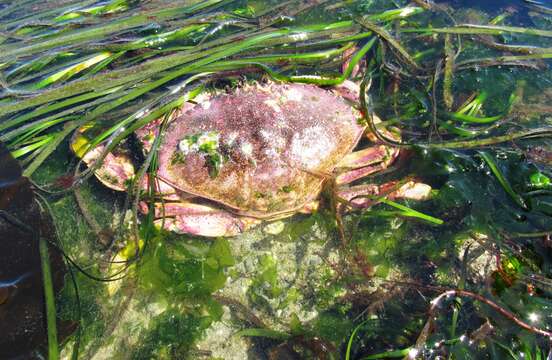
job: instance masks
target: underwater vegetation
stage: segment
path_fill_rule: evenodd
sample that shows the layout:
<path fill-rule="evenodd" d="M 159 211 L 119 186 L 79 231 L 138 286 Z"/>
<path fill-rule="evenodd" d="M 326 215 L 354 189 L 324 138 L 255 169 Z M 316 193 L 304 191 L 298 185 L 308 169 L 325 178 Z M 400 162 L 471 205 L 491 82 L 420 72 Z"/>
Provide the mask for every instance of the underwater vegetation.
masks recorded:
<path fill-rule="evenodd" d="M 552 71 L 552 7 L 546 1 L 300 0 L 287 1 L 255 0 L 25 0 L 0 2 L 0 142 L 0 209 L 0 358 L 10 359 L 27 350 L 26 357 L 56 359 L 550 359 L 552 355 L 552 180 Z M 251 145 L 271 125 L 289 99 L 298 113 L 285 134 L 291 139 L 308 134 L 301 125 L 343 105 L 359 118 L 354 142 L 328 141 L 329 127 L 323 127 L 299 153 L 308 159 L 309 150 L 327 150 L 328 144 L 342 150 L 333 164 L 319 169 L 288 166 L 294 186 L 249 175 L 251 183 L 277 184 L 277 191 L 258 191 L 248 197 L 222 191 L 223 202 L 213 195 L 226 185 L 219 179 L 263 165 L 260 150 L 294 149 L 271 134 L 258 149 Z M 341 184 L 335 166 L 354 146 L 374 150 L 379 168 Z M 252 218 L 229 233 L 204 233 L 216 228 L 204 213 L 216 199 L 225 219 L 240 215 Z M 172 168 L 193 170 L 196 165 L 203 173 L 186 172 L 175 177 L 212 185 L 206 192 L 172 185 L 170 195 L 162 185 Z M 236 110 L 256 96 L 252 89 L 277 94 L 282 89 L 308 89 L 317 96 L 264 98 L 243 114 Z M 316 194 L 317 204 L 302 212 L 299 206 L 281 207 L 272 200 L 287 201 L 297 193 Z M 408 184 L 423 184 L 424 196 L 394 196 L 394 192 Z M 185 228 L 182 205 L 192 194 L 203 198 L 184 210 L 197 221 Z M 318 107 L 312 104 L 339 88 L 349 90 Z M 216 108 L 221 129 L 202 128 Z M 237 126 L 235 138 L 224 133 L 227 119 Z M 260 214 L 240 206 L 249 201 L 264 210 Z M 202 231 L 181 231 L 200 222 Z M 21 224 L 41 231 L 40 240 Z M 349 165 L 336 168 L 355 171 L 364 167 Z"/>

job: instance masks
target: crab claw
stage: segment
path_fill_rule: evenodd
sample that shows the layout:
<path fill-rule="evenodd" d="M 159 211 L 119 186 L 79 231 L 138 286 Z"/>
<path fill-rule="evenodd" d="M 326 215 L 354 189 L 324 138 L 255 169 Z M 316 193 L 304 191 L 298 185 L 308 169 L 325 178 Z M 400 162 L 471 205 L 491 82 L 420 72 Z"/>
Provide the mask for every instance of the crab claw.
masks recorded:
<path fill-rule="evenodd" d="M 338 196 L 347 201 L 354 208 L 360 209 L 369 207 L 374 204 L 374 197 L 384 196 L 388 199 L 392 200 L 405 199 L 420 201 L 426 200 L 430 198 L 432 188 L 428 184 L 413 181 L 409 181 L 397 188 L 397 182 L 391 182 L 380 185 L 371 184 L 354 186 L 338 192 Z"/>
<path fill-rule="evenodd" d="M 374 146 L 353 152 L 344 157 L 338 165 L 339 168 L 349 169 L 349 170 L 340 174 L 336 178 L 336 182 L 338 185 L 347 184 L 376 172 L 381 171 L 387 168 L 391 162 L 395 159 L 398 154 L 396 150 L 383 145 Z"/>
<path fill-rule="evenodd" d="M 131 180 L 134 178 L 135 170 L 130 157 L 124 154 L 118 154 L 108 153 L 104 158 L 102 166 L 97 170 L 95 172 L 96 178 L 106 186 L 117 191 L 126 191 Z M 101 155 L 105 148 L 103 145 L 99 145 L 86 153 L 82 159 L 88 166 L 94 164 Z"/>
<path fill-rule="evenodd" d="M 107 153 L 100 166 L 95 172 L 95 175 L 99 181 L 112 190 L 121 191 L 127 191 L 129 185 L 134 178 L 136 171 L 130 156 L 126 153 L 115 150 L 114 152 Z M 72 151 L 78 156 L 82 158 L 82 161 L 88 166 L 93 166 L 105 150 L 105 145 L 101 144 L 87 151 L 89 142 L 81 133 L 72 141 L 71 146 Z M 154 192 L 160 195 L 166 200 L 177 200 L 186 196 L 182 194 L 178 194 L 175 188 L 161 179 L 156 178 L 154 184 Z M 141 182 L 140 187 L 143 191 L 148 189 L 149 179 L 146 173 Z"/>
<path fill-rule="evenodd" d="M 359 103 L 360 86 L 356 83 L 349 80 L 345 80 L 344 82 L 340 84 L 333 87 L 332 90 L 336 95 L 341 97 L 355 104 Z"/>
<path fill-rule="evenodd" d="M 207 205 L 185 201 L 181 201 L 176 203 L 155 203 L 155 225 L 166 230 L 182 234 L 188 234 L 207 237 L 222 237 L 235 236 L 260 223 L 260 220 L 248 217 L 242 217 L 231 213 L 222 209 L 218 209 Z M 141 206 L 142 212 L 147 213 L 147 208 L 144 202 Z"/>
<path fill-rule="evenodd" d="M 392 192 L 389 197 L 391 199 L 405 199 L 419 201 L 423 201 L 427 200 L 431 197 L 431 193 L 432 189 L 430 185 L 423 183 L 413 181 L 409 181 L 403 185 L 398 189 Z"/>

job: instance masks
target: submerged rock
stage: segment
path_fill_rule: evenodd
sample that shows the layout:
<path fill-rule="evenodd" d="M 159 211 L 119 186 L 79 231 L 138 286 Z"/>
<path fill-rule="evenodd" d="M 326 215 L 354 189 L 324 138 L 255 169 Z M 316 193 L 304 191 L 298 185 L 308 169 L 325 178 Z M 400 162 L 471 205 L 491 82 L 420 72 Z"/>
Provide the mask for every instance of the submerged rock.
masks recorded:
<path fill-rule="evenodd" d="M 21 358 L 33 358 L 32 351 L 46 344 L 46 325 L 41 264 L 39 250 L 39 236 L 47 237 L 50 242 L 54 237 L 53 229 L 50 223 L 42 213 L 34 195 L 30 181 L 22 175 L 20 165 L 0 142 L 0 163 L 2 167 L 0 174 L 0 328 L 2 332 L 0 339 L 0 359 Z M 64 266 L 59 252 L 51 251 L 50 258 L 55 289 L 59 290 L 63 286 Z"/>

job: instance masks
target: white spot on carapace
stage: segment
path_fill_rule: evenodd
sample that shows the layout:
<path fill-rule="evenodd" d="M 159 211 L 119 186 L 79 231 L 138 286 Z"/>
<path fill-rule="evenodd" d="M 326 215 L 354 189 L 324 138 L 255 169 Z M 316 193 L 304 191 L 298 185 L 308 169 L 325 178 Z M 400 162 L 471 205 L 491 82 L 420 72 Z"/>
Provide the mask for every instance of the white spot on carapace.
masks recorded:
<path fill-rule="evenodd" d="M 260 133 L 264 141 L 265 141 L 273 148 L 282 149 L 285 145 L 285 139 L 277 134 L 275 134 L 269 131 L 262 129 L 264 130 L 260 130 Z"/>
<path fill-rule="evenodd" d="M 206 110 L 210 108 L 211 104 L 211 102 L 207 100 L 206 100 L 202 102 L 201 103 L 202 108 Z"/>
<path fill-rule="evenodd" d="M 232 132 L 227 136 L 226 143 L 228 146 L 232 146 L 236 140 L 238 136 L 238 132 Z"/>
<path fill-rule="evenodd" d="M 264 152 L 267 157 L 272 158 L 277 158 L 279 154 L 278 153 L 274 148 L 268 147 L 270 148 L 266 148 Z"/>
<path fill-rule="evenodd" d="M 264 103 L 273 109 L 275 112 L 279 113 L 281 112 L 281 108 L 278 105 L 276 100 L 270 99 L 269 100 L 265 100 Z"/>
<path fill-rule="evenodd" d="M 261 128 L 260 133 L 263 138 L 263 139 L 267 141 L 272 140 L 272 135 L 269 131 L 262 129 Z"/>
<path fill-rule="evenodd" d="M 285 96 L 286 97 L 288 101 L 295 101 L 300 102 L 303 98 L 303 94 L 295 88 L 293 86 L 286 91 Z"/>
<path fill-rule="evenodd" d="M 247 156 L 250 157 L 253 155 L 253 146 L 252 144 L 248 142 L 244 142 L 241 146 L 240 148 L 242 153 Z"/>
<path fill-rule="evenodd" d="M 331 140 L 323 127 L 319 126 L 315 126 L 310 128 L 305 129 L 302 133 L 298 133 L 293 136 L 291 143 L 291 153 L 292 159 L 296 161 L 305 168 L 315 170 L 326 157 L 331 148 Z"/>
<path fill-rule="evenodd" d="M 178 147 L 181 152 L 186 155 L 187 154 L 190 152 L 191 144 L 189 140 L 188 139 L 184 139 L 180 141 Z"/>

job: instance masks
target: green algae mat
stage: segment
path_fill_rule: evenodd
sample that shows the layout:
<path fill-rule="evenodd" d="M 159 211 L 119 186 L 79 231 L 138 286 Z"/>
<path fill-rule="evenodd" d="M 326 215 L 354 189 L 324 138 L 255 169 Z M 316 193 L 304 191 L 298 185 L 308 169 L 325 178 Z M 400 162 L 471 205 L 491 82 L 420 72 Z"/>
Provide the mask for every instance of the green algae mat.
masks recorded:
<path fill-rule="evenodd" d="M 12 249 L 16 257 L 0 254 L 0 358 L 80 359 L 552 359 L 552 11 L 552 5 L 544 0 L 507 1 L 351 0 L 181 0 L 36 0 L 0 1 L 0 143 L 0 205 L 0 249 Z M 175 121 L 185 122 L 190 109 L 208 124 L 226 125 L 225 119 L 254 125 L 258 116 L 270 117 L 289 139 L 312 139 L 297 152 L 310 160 L 287 168 L 320 180 L 307 204 L 267 217 L 231 207 L 235 195 L 223 204 L 178 190 L 165 175 L 165 139 Z M 261 126 L 239 129 L 265 145 L 254 147 L 238 134 L 226 136 L 199 122 L 198 129 L 181 138 L 172 161 L 182 165 L 203 160 L 206 170 L 198 182 L 216 179 L 232 161 L 249 171 L 246 184 L 271 181 L 250 175 L 264 166 L 265 152 L 294 150 Z M 296 124 L 312 119 L 317 96 L 302 96 L 298 88 L 320 87 L 351 109 L 367 135 L 358 142 L 362 155 L 345 155 L 346 165 L 309 168 L 334 139 L 322 128 L 313 133 Z M 220 106 L 229 114 L 242 104 L 223 107 L 225 100 L 257 90 L 269 97 L 238 116 L 209 117 Z M 30 237 L 24 214 L 32 194 L 34 211 L 50 223 L 48 234 Z M 277 190 L 250 191 L 250 198 L 261 204 L 269 197 L 290 198 L 298 189 L 280 184 Z M 21 166 L 25 187 L 18 196 L 6 190 L 16 166 Z M 199 236 L 229 222 L 235 226 L 228 236 Z M 288 103 L 299 103 L 306 113 L 282 120 Z M 34 265 L 12 276 L 13 264 L 32 255 Z M 354 180 L 345 182 L 337 170 L 347 170 Z M 276 97 L 270 86 L 289 90 Z M 244 107 L 254 96 L 243 96 Z"/>

